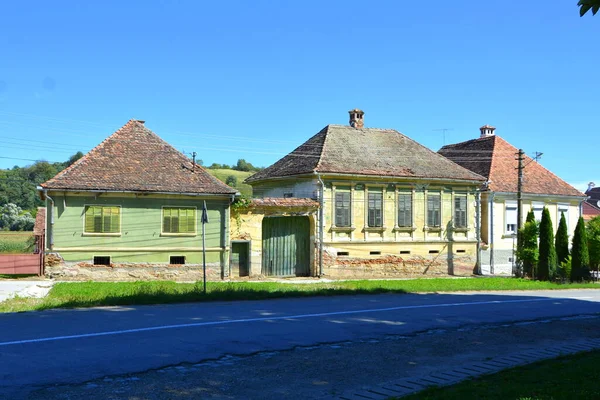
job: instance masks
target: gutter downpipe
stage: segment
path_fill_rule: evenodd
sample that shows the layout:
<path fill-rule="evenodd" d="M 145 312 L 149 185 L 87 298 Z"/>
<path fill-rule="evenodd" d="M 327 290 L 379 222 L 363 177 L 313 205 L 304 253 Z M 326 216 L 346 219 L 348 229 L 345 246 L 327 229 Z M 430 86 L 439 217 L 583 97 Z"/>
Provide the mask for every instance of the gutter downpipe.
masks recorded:
<path fill-rule="evenodd" d="M 48 211 L 50 219 L 50 228 L 48 236 L 48 247 L 50 251 L 52 251 L 54 246 L 54 237 L 53 233 L 54 221 L 54 201 L 47 193 L 47 189 L 43 189 L 43 193 L 45 198 L 49 199 L 51 203 L 51 207 L 48 208 Z M 45 217 L 48 218 L 48 215 Z"/>
<path fill-rule="evenodd" d="M 489 219 L 488 224 L 490 243 L 490 274 L 494 276 L 494 217 L 494 199 L 496 193 L 492 192 L 490 197 L 489 206 Z"/>
<path fill-rule="evenodd" d="M 476 238 L 477 242 L 476 249 L 476 275 L 482 275 L 481 262 L 481 203 L 480 205 L 481 199 L 481 193 L 478 187 L 476 190 Z"/>
<path fill-rule="evenodd" d="M 319 278 L 321 278 L 323 274 L 323 257 L 324 229 L 324 220 L 323 222 L 324 214 L 324 209 L 323 211 L 324 203 L 324 194 L 325 186 L 323 181 L 315 169 L 314 173 L 321 186 L 320 194 L 319 199 L 319 218 L 318 216 L 319 224 Z"/>

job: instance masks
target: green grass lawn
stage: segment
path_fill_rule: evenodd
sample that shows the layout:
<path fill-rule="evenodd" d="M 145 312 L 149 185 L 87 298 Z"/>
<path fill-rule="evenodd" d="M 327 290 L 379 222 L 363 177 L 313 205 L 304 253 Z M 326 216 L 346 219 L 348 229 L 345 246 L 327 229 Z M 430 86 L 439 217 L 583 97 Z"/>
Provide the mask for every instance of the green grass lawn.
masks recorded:
<path fill-rule="evenodd" d="M 452 400 L 475 399 L 498 400 L 547 400 L 600 399 L 600 385 L 597 367 L 600 362 L 600 351 L 596 351 L 539 362 L 525 366 L 515 368 L 487 376 L 467 381 L 451 386 L 443 388 L 433 388 L 408 397 L 402 397 L 402 400 Z"/>
<path fill-rule="evenodd" d="M 0 234 L 0 254 L 5 253 L 9 254 L 22 253 L 27 253 L 32 251 L 32 244 L 33 232 L 6 232 L 2 231 Z"/>
<path fill-rule="evenodd" d="M 249 198 L 252 196 L 252 186 L 242 183 L 246 178 L 254 174 L 254 172 L 247 172 L 228 169 L 206 169 L 206 171 L 218 179 L 225 183 L 229 175 L 235 176 L 237 179 L 237 185 L 233 185 L 231 186 L 239 190 L 241 194 Z"/>
<path fill-rule="evenodd" d="M 418 293 L 495 290 L 531 290 L 587 288 L 600 288 L 599 284 L 559 284 L 508 278 L 469 278 L 459 279 L 434 278 L 430 279 L 396 280 L 386 281 L 380 280 L 340 281 L 324 283 L 306 283 L 300 284 L 272 282 L 207 282 L 207 294 L 202 293 L 202 283 L 178 283 L 167 281 L 123 282 L 107 282 L 57 283 L 45 299 L 16 298 L 0 303 L 0 312 L 11 312 L 48 309 L 119 305 L 161 304 L 186 302 L 248 300 L 270 299 L 274 298 L 391 293 Z"/>

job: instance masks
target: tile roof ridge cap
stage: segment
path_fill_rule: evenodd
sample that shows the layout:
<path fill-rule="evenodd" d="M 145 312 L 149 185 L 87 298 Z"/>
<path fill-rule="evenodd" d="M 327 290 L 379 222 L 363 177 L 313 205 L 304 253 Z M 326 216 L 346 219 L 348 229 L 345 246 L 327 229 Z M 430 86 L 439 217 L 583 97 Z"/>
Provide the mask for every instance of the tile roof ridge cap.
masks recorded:
<path fill-rule="evenodd" d="M 328 137 L 329 129 L 332 125 L 330 124 L 326 126 L 317 134 L 317 135 L 322 132 L 326 136 L 323 140 L 323 144 L 321 147 L 321 152 L 320 152 L 318 160 L 313 170 L 316 173 L 320 169 L 321 163 L 323 159 L 323 156 Z"/>

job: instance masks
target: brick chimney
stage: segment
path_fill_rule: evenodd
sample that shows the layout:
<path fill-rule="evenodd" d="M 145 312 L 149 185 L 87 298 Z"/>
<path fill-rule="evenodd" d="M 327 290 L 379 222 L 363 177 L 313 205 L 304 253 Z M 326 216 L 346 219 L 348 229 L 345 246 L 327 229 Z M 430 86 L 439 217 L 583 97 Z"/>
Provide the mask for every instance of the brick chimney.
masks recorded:
<path fill-rule="evenodd" d="M 358 128 L 363 128 L 364 126 L 364 113 L 362 110 L 358 109 L 354 109 L 347 112 L 349 112 L 349 123 L 351 127 Z"/>
<path fill-rule="evenodd" d="M 496 134 L 494 132 L 496 128 L 489 125 L 485 125 L 481 127 L 480 128 L 480 133 L 481 131 L 480 138 L 483 138 L 493 136 Z"/>

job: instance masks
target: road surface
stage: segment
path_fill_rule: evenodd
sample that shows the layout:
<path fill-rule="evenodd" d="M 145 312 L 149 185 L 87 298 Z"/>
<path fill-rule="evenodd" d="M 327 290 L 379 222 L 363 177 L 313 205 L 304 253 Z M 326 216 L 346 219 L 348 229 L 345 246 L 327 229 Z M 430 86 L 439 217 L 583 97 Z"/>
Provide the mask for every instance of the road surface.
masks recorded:
<path fill-rule="evenodd" d="M 516 321 L 535 321 L 579 315 L 595 315 L 600 313 L 600 290 L 570 290 L 562 291 L 401 295 L 392 294 L 286 299 L 264 301 L 226 302 L 63 310 L 0 315 L 0 397 L 16 398 L 50 385 L 79 383 L 105 377 L 141 372 L 180 364 L 222 359 L 227 356 L 239 356 L 288 350 L 332 343 L 366 343 L 392 337 L 409 336 L 419 332 L 446 331 L 512 323 Z"/>

